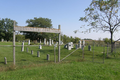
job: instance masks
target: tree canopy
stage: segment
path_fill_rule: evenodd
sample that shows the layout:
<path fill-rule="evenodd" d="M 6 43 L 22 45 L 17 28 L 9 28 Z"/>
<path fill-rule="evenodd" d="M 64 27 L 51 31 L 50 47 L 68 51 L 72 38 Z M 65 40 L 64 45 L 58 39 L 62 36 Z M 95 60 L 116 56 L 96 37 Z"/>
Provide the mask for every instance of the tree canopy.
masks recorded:
<path fill-rule="evenodd" d="M 37 18 L 36 17 L 33 19 L 29 19 L 25 22 L 29 24 L 27 26 L 31 27 L 35 27 L 48 28 L 52 28 L 52 23 L 51 19 L 45 18 L 41 18 L 43 17 Z M 30 32 L 24 32 L 25 37 L 30 39 L 33 40 L 37 40 L 42 39 L 48 37 L 49 37 L 50 34 L 46 33 Z"/>
<path fill-rule="evenodd" d="M 110 34 L 111 45 L 112 44 L 116 43 L 115 42 L 119 40 L 119 39 L 115 41 L 113 41 L 113 33 L 119 30 L 120 26 L 119 28 L 120 24 L 120 20 L 118 12 L 119 8 L 118 0 L 93 0 L 89 6 L 89 7 L 85 9 L 85 17 L 81 17 L 80 20 L 81 21 L 87 22 L 88 23 L 87 26 L 88 26 L 86 30 L 84 31 L 87 32 L 91 32 L 91 30 L 98 32 L 98 31 L 102 30 L 104 32 L 108 31 Z M 112 48 L 113 50 L 113 45 L 111 46 Z M 111 51 L 113 51 L 112 49 Z"/>
<path fill-rule="evenodd" d="M 2 39 L 2 38 L 8 41 L 11 40 L 12 40 L 13 32 L 13 25 L 14 21 L 10 19 L 6 18 L 1 20 L 0 21 L 0 39 Z M 16 24 L 17 24 L 17 23 L 16 22 Z"/>

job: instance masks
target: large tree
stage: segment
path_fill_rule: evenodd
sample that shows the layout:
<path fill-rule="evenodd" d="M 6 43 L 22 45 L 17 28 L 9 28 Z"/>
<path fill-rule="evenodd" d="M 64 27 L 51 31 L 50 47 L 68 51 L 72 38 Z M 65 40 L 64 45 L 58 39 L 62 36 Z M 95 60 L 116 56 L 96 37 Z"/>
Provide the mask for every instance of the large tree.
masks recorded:
<path fill-rule="evenodd" d="M 13 25 L 14 21 L 10 19 L 6 18 L 5 19 L 1 19 L 0 22 L 0 39 L 2 39 L 2 38 L 8 41 L 11 40 L 12 40 L 13 32 Z M 17 23 L 16 22 L 16 24 L 17 24 Z"/>
<path fill-rule="evenodd" d="M 87 33 L 87 31 L 89 32 L 93 29 L 95 31 L 99 31 L 101 30 L 105 32 L 108 31 L 110 33 L 111 47 L 111 52 L 113 52 L 113 46 L 115 42 L 119 40 L 119 39 L 115 41 L 113 41 L 113 37 L 114 31 L 115 33 L 118 29 L 120 25 L 120 21 L 118 13 L 119 7 L 118 0 L 92 0 L 92 1 L 88 8 L 85 9 L 85 17 L 81 17 L 80 20 L 81 21 L 87 22 L 88 23 L 87 27 L 88 26 L 86 30 Z"/>
<path fill-rule="evenodd" d="M 35 27 L 48 28 L 52 28 L 52 23 L 51 19 L 45 18 L 41 18 L 43 17 L 37 18 L 36 17 L 33 19 L 29 19 L 25 22 L 29 24 L 27 26 L 31 27 Z M 37 40 L 45 38 L 49 39 L 51 36 L 49 36 L 53 34 L 44 33 L 34 32 L 24 32 L 25 37 L 30 39 L 33 40 Z"/>

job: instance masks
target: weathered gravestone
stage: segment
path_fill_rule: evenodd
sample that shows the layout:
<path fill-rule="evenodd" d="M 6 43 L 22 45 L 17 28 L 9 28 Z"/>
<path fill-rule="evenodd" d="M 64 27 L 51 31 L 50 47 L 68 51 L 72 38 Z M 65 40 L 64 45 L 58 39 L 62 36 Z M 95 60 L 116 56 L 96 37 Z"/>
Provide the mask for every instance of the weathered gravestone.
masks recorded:
<path fill-rule="evenodd" d="M 51 45 L 52 44 L 54 44 L 52 39 Z"/>
<path fill-rule="evenodd" d="M 39 48 L 40 49 L 42 49 L 42 45 L 40 43 Z"/>
<path fill-rule="evenodd" d="M 91 51 L 91 46 L 89 44 L 88 49 L 88 51 Z"/>
<path fill-rule="evenodd" d="M 4 57 L 5 64 L 7 64 L 7 59 L 8 58 Z"/>
<path fill-rule="evenodd" d="M 50 55 L 48 53 L 47 55 L 47 59 L 49 62 L 50 59 Z"/>
<path fill-rule="evenodd" d="M 84 45 L 83 46 L 82 44 L 81 49 L 84 50 Z"/>
<path fill-rule="evenodd" d="M 66 48 L 69 50 L 72 50 L 70 49 L 74 47 L 73 42 L 70 42 L 68 43 L 63 47 Z"/>
<path fill-rule="evenodd" d="M 65 48 L 67 48 L 67 44 L 68 45 L 67 43 L 64 47 Z"/>
<path fill-rule="evenodd" d="M 40 45 L 41 43 L 41 38 L 40 40 Z"/>
<path fill-rule="evenodd" d="M 46 45 L 46 38 L 44 38 L 44 45 Z"/>
<path fill-rule="evenodd" d="M 47 40 L 47 44 L 48 46 L 48 42 Z"/>
<path fill-rule="evenodd" d="M 81 41 L 79 39 L 78 44 L 78 48 L 81 48 Z"/>
<path fill-rule="evenodd" d="M 37 51 L 37 57 L 40 57 L 40 53 L 41 52 Z"/>
<path fill-rule="evenodd" d="M 83 45 L 85 46 L 85 41 L 83 39 L 82 44 Z"/>
<path fill-rule="evenodd" d="M 51 46 L 51 39 L 49 39 L 49 46 Z"/>
<path fill-rule="evenodd" d="M 22 46 L 21 51 L 24 51 L 24 42 L 22 42 Z"/>
<path fill-rule="evenodd" d="M 1 42 L 4 42 L 4 39 L 1 39 Z"/>
<path fill-rule="evenodd" d="M 31 54 L 33 55 L 33 50 L 31 50 Z"/>
<path fill-rule="evenodd" d="M 30 40 L 28 40 L 28 45 L 30 45 Z"/>
<path fill-rule="evenodd" d="M 72 46 L 71 43 L 68 43 L 67 47 L 69 51 L 70 49 L 71 51 Z"/>

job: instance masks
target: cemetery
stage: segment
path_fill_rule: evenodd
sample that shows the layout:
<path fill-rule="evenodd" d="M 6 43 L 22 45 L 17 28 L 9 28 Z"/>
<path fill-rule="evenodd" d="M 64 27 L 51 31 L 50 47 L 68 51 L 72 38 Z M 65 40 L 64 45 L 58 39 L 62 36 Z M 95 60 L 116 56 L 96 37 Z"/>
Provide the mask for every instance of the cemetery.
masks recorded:
<path fill-rule="evenodd" d="M 24 1 L 17 0 L 13 2 L 14 1 L 7 1 L 1 0 L 1 6 L 0 4 L 1 9 L 0 26 L 0 80 L 120 80 L 120 37 L 119 33 L 120 23 L 120 16 L 119 12 L 120 2 L 119 0 L 86 0 L 82 1 L 78 0 L 64 0 L 64 2 L 61 0 L 56 0 L 52 1 L 50 0 Z"/>
<path fill-rule="evenodd" d="M 70 41 L 66 43 L 61 40 L 61 37 L 60 32 L 56 32 L 55 30 L 55 33 L 59 34 L 58 36 L 59 40 L 58 38 L 59 41 L 54 41 L 54 40 L 50 38 L 48 39 L 46 38 L 37 40 L 33 40 L 33 41 L 29 39 L 26 41 L 27 40 L 19 41 L 15 41 L 15 32 L 14 30 L 13 37 L 13 42 L 7 41 L 3 39 L 1 39 L 0 46 L 0 70 L 1 72 L 8 71 L 13 71 L 21 69 L 22 72 L 24 68 L 27 69 L 37 68 L 37 69 L 37 70 L 42 71 L 38 69 L 38 66 L 39 67 L 41 66 L 45 72 L 44 74 L 46 74 L 48 72 L 46 71 L 44 67 L 49 66 L 48 69 L 52 66 L 59 71 L 59 67 L 61 70 L 65 69 L 61 66 L 59 65 L 63 65 L 68 64 L 65 66 L 69 67 L 71 64 L 71 63 L 78 67 L 81 69 L 86 70 L 82 67 L 84 66 L 78 66 L 84 64 L 86 67 L 87 70 L 88 63 L 91 68 L 90 70 L 92 69 L 94 70 L 95 65 L 93 64 L 97 64 L 97 66 L 103 65 L 104 63 L 104 67 L 108 66 L 108 63 L 109 65 L 112 58 L 113 63 L 111 64 L 114 64 L 117 59 L 117 62 L 120 58 L 120 49 L 119 51 L 120 46 L 119 43 L 116 43 L 114 47 L 114 54 L 113 54 L 110 52 L 111 48 L 110 44 L 105 44 L 102 40 L 102 42 L 91 40 L 92 41 L 81 40 L 81 39 L 79 40 L 75 43 L 71 41 Z M 20 30 L 24 31 L 27 30 L 27 27 L 24 29 L 20 27 L 19 28 L 15 27 L 15 30 Z M 47 32 L 51 32 L 52 30 L 48 29 Z M 42 28 L 38 28 L 39 30 L 40 32 Z M 28 28 L 28 30 L 32 31 L 33 30 Z M 102 68 L 98 67 L 96 68 L 100 69 Z M 59 31 L 60 29 L 60 24 L 59 26 Z M 46 33 L 46 30 L 43 30 L 43 32 L 45 31 Z M 3 78 L 1 75 L 0 78 Z M 75 68 L 76 70 L 76 67 L 72 67 Z M 56 75 L 58 73 L 57 71 Z M 118 65 L 120 64 L 115 64 Z M 65 71 L 68 69 L 64 70 Z M 92 63 L 92 67 L 91 65 Z M 34 71 L 33 69 L 32 71 Z M 15 74 L 17 74 L 16 72 Z M 54 33 L 54 30 L 53 31 Z M 102 72 L 101 73 L 102 75 Z"/>

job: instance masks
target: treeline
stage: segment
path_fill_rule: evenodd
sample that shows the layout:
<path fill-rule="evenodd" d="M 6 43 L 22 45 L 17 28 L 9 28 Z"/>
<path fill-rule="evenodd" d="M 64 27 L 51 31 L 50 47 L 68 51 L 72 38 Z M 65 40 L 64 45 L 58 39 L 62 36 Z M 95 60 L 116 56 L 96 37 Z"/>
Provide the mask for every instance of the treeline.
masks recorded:
<path fill-rule="evenodd" d="M 21 41 L 30 39 L 31 41 L 35 40 L 39 41 L 41 39 L 43 41 L 45 37 L 48 41 L 51 37 L 51 39 L 57 42 L 58 40 L 58 34 L 53 33 L 49 33 L 35 32 L 20 32 L 16 31 L 16 41 Z M 13 26 L 14 20 L 8 19 L 10 18 L 4 18 L 6 19 L 1 19 L 0 22 L 0 40 L 3 39 L 7 41 L 12 41 L 13 37 Z M 51 19 L 39 17 L 40 18 L 34 17 L 35 18 L 26 20 L 27 25 L 28 24 L 27 26 L 31 27 L 35 27 L 48 28 L 53 28 Z M 71 42 L 78 43 L 78 42 L 80 39 L 81 38 L 75 37 L 74 39 L 71 35 L 70 37 L 66 35 L 61 35 L 61 40 L 65 43 Z M 14 25 L 17 25 L 17 21 L 16 24 Z"/>

